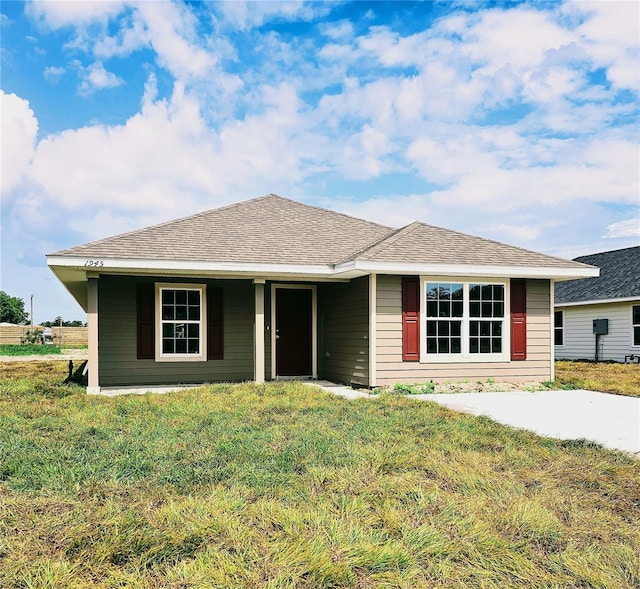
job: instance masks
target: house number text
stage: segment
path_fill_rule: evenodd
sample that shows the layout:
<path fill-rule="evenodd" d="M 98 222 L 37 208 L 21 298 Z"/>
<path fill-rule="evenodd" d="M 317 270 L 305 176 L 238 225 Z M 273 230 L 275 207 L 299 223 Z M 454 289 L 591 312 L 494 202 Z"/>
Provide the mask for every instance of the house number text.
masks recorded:
<path fill-rule="evenodd" d="M 104 261 L 102 260 L 86 260 L 84 266 L 87 267 L 100 267 L 104 266 Z"/>

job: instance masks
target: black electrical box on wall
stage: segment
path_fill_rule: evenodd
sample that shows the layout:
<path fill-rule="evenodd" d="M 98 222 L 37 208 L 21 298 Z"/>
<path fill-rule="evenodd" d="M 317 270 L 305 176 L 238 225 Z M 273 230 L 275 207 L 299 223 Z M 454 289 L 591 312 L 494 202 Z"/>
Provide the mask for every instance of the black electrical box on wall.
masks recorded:
<path fill-rule="evenodd" d="M 604 335 L 608 334 L 608 319 L 593 319 L 593 334 L 600 335 Z"/>

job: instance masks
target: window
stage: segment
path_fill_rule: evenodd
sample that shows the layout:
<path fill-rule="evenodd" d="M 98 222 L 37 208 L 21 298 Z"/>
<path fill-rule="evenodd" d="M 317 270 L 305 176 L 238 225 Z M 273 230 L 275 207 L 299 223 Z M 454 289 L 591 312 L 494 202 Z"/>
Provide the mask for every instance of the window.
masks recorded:
<path fill-rule="evenodd" d="M 502 353 L 502 327 L 504 316 L 504 304 L 505 298 L 503 285 L 480 284 L 471 284 L 469 288 L 470 341 L 470 353 L 475 354 Z"/>
<path fill-rule="evenodd" d="M 426 292 L 427 299 L 426 310 L 427 320 L 426 325 L 427 343 L 426 348 L 427 354 L 459 354 L 462 350 L 462 335 L 461 331 L 463 312 L 463 285 L 458 283 L 427 283 Z"/>
<path fill-rule="evenodd" d="M 632 305 L 632 344 L 635 348 L 636 346 L 640 347 L 640 305 Z"/>
<path fill-rule="evenodd" d="M 457 282 L 426 280 L 425 285 L 425 331 L 423 360 L 430 361 L 458 360 L 463 358 L 481 360 L 505 360 L 508 343 L 505 339 L 506 335 L 505 319 L 506 315 L 506 285 L 497 283 Z"/>
<path fill-rule="evenodd" d="M 564 346 L 564 311 L 554 311 L 554 346 Z"/>
<path fill-rule="evenodd" d="M 156 360 L 203 360 L 207 357 L 204 350 L 205 334 L 205 287 L 201 285 L 157 285 L 158 312 L 156 330 L 157 340 Z"/>

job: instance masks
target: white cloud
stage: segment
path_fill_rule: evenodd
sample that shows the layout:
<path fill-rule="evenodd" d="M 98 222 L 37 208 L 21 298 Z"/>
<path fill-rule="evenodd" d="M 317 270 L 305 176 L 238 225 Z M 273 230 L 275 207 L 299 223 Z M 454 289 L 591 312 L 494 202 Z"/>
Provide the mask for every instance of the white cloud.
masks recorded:
<path fill-rule="evenodd" d="M 469 16 L 467 22 L 472 24 L 468 29 L 461 32 L 464 43 L 464 49 L 477 62 L 485 63 L 485 72 L 491 74 L 506 66 L 518 70 L 531 69 L 542 63 L 549 52 L 575 42 L 575 35 L 566 29 L 554 23 L 550 12 L 537 10 L 524 6 L 508 10 L 496 9 L 484 10 Z"/>
<path fill-rule="evenodd" d="M 619 1 L 615 2 L 572 2 L 569 9 L 580 12 L 587 17 L 578 29 L 582 37 L 582 47 L 598 66 L 607 68 L 607 77 L 616 87 L 630 89 L 637 91 L 640 85 L 640 69 L 637 64 L 640 57 L 640 3 L 632 1 Z"/>
<path fill-rule="evenodd" d="M 352 23 L 346 19 L 338 22 L 333 22 L 321 25 L 320 29 L 322 34 L 335 41 L 343 41 L 352 40 L 354 33 L 354 28 Z"/>
<path fill-rule="evenodd" d="M 129 21 L 124 21 L 114 36 L 106 35 L 96 38 L 93 50 L 96 56 L 107 59 L 115 56 L 120 57 L 125 57 L 139 49 L 148 46 L 150 42 L 146 25 L 139 12 L 134 10 Z"/>
<path fill-rule="evenodd" d="M 44 78 L 49 82 L 54 84 L 57 83 L 64 74 L 66 70 L 64 67 L 49 66 L 44 69 L 43 74 Z"/>
<path fill-rule="evenodd" d="M 123 10 L 125 2 L 116 0 L 107 0 L 103 1 L 93 0 L 91 2 L 79 1 L 39 0 L 29 2 L 26 6 L 26 11 L 30 16 L 54 29 L 70 25 L 77 26 L 83 26 L 93 22 L 100 22 L 105 23 Z"/>
<path fill-rule="evenodd" d="M 197 29 L 198 21 L 188 7 L 182 3 L 168 2 L 130 2 L 109 1 L 103 2 L 75 2 L 43 1 L 30 3 L 27 9 L 31 17 L 54 29 L 69 26 L 75 27 L 76 39 L 69 45 L 89 50 L 98 58 L 105 59 L 115 56 L 126 56 L 138 49 L 149 46 L 156 52 L 159 64 L 167 69 L 178 79 L 205 76 L 216 62 L 215 55 L 204 48 L 206 40 L 201 38 Z M 119 20 L 115 35 L 110 35 L 106 24 L 126 11 L 126 18 Z M 97 87 L 90 82 L 83 90 Z"/>
<path fill-rule="evenodd" d="M 38 122 L 28 101 L 21 98 L 14 94 L 7 94 L 0 90 L 1 103 L 1 120 L 2 138 L 1 161 L 1 186 L 3 197 L 12 190 L 20 185 L 24 176 L 28 170 L 29 165 L 34 153 L 34 147 L 38 130 Z"/>
<path fill-rule="evenodd" d="M 199 41 L 195 18 L 186 6 L 167 2 L 139 2 L 135 6 L 146 26 L 150 43 L 157 54 L 160 65 L 165 66 L 177 79 L 184 79 L 191 76 L 204 77 L 216 62 L 215 56 L 197 45 Z"/>
<path fill-rule="evenodd" d="M 606 233 L 602 236 L 605 238 L 622 238 L 631 237 L 640 238 L 640 213 L 634 218 L 618 222 L 608 225 L 606 228 Z"/>
<path fill-rule="evenodd" d="M 270 1 L 263 1 L 257 2 L 253 1 L 235 0 L 231 2 L 222 2 L 215 5 L 215 9 L 220 13 L 222 24 L 240 30 L 245 30 L 260 26 L 267 22 L 280 19 L 288 21 L 303 20 L 309 20 L 321 14 L 325 14 L 331 9 L 319 3 L 310 2 Z"/>
<path fill-rule="evenodd" d="M 301 103 L 292 86 L 263 87 L 264 112 L 225 124 L 217 131 L 208 128 L 196 97 L 177 83 L 170 100 L 155 100 L 154 79 L 148 81 L 141 111 L 120 126 L 94 126 L 65 131 L 45 138 L 38 145 L 31 170 L 30 180 L 35 183 L 51 205 L 74 211 L 74 227 L 88 231 L 88 237 L 107 234 L 109 228 L 123 229 L 117 222 L 118 217 L 144 218 L 150 223 L 271 191 L 291 194 L 294 186 L 304 175 L 304 159 L 310 159 L 315 143 L 300 131 L 304 128 L 299 111 Z M 104 219 L 99 226 L 90 220 L 96 215 Z"/>
<path fill-rule="evenodd" d="M 77 63 L 76 64 L 81 73 L 82 81 L 79 90 L 80 94 L 86 95 L 98 90 L 117 87 L 123 84 L 124 80 L 112 72 L 107 71 L 101 62 L 97 61 L 84 68 Z"/>

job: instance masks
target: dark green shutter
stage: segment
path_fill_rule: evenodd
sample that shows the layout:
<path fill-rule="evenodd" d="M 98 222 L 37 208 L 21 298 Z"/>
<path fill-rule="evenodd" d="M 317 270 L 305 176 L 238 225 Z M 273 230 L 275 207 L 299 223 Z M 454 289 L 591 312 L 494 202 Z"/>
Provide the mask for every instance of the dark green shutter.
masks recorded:
<path fill-rule="evenodd" d="M 137 285 L 137 359 L 155 359 L 155 287 L 153 283 L 141 283 Z"/>
<path fill-rule="evenodd" d="M 222 288 L 208 287 L 207 292 L 207 360 L 219 360 L 223 359 L 223 292 Z"/>

